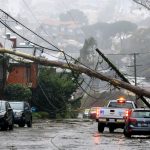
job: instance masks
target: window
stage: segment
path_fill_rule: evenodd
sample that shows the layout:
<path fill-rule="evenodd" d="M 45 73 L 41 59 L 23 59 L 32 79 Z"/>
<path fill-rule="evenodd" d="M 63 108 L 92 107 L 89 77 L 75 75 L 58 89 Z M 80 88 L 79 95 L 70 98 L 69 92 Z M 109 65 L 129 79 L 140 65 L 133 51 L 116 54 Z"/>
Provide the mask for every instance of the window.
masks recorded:
<path fill-rule="evenodd" d="M 142 111 L 134 111 L 131 116 L 137 118 L 150 118 L 150 110 L 148 111 L 144 111 L 146 110 Z"/>
<path fill-rule="evenodd" d="M 123 103 L 111 102 L 110 102 L 108 107 L 121 108 L 133 108 L 133 107 L 132 103 L 127 102 Z"/>

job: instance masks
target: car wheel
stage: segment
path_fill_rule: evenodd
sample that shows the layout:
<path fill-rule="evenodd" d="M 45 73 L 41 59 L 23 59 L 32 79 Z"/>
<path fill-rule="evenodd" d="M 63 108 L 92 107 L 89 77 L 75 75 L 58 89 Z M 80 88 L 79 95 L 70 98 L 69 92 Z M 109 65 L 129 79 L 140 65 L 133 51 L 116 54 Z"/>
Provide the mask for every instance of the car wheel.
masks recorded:
<path fill-rule="evenodd" d="M 4 124 L 6 125 L 1 126 L 1 130 L 3 131 L 7 131 L 8 127 L 8 125 Z"/>
<path fill-rule="evenodd" d="M 14 126 L 14 124 L 13 122 L 10 126 L 9 124 L 9 130 L 13 130 Z"/>
<path fill-rule="evenodd" d="M 104 129 L 104 125 L 100 123 L 98 123 L 98 131 L 101 133 L 103 133 Z"/>
<path fill-rule="evenodd" d="M 27 126 L 30 127 L 32 127 L 32 119 L 29 119 L 31 120 L 27 122 Z"/>
<path fill-rule="evenodd" d="M 112 133 L 114 132 L 114 128 L 113 127 L 109 127 L 109 132 Z"/>
<path fill-rule="evenodd" d="M 10 123 L 9 125 L 8 123 L 8 126 L 9 130 L 13 130 L 14 126 L 14 118 L 13 115 Z"/>
<path fill-rule="evenodd" d="M 125 129 L 124 132 L 123 132 L 125 137 L 127 138 L 131 138 L 131 134 L 127 132 L 126 131 Z"/>
<path fill-rule="evenodd" d="M 18 123 L 19 127 L 24 127 L 25 125 L 25 123 L 19 123 L 19 125 Z"/>

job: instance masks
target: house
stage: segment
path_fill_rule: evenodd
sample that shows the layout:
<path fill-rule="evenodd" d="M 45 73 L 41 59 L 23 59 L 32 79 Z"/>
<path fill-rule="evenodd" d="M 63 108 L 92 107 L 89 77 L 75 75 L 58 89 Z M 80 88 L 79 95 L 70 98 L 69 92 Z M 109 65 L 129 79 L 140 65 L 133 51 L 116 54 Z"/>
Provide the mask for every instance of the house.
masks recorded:
<path fill-rule="evenodd" d="M 32 88 L 32 89 L 37 87 L 37 82 L 38 68 L 38 64 L 31 62 L 29 63 L 11 63 L 8 70 L 9 71 L 7 79 L 7 84 L 15 84 L 19 83 L 23 85 L 25 85 L 31 88 Z"/>

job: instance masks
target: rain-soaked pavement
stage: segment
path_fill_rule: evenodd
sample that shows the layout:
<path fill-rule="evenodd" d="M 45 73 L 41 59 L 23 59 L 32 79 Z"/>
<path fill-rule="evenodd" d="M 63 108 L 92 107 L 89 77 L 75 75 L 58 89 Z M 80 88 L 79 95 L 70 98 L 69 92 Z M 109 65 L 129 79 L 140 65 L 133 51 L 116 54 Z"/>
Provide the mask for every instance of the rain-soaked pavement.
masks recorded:
<path fill-rule="evenodd" d="M 38 123 L 34 123 L 32 128 L 20 128 L 16 126 L 13 131 L 0 131 L 0 150 L 150 150 L 150 137 L 142 136 L 136 136 L 131 139 L 126 139 L 122 133 L 121 129 L 116 130 L 114 134 L 110 134 L 106 128 L 103 134 L 99 134 L 97 131 L 97 124 L 96 122 L 79 120 L 62 121 L 57 122 L 55 121 L 45 121 L 43 120 Z"/>

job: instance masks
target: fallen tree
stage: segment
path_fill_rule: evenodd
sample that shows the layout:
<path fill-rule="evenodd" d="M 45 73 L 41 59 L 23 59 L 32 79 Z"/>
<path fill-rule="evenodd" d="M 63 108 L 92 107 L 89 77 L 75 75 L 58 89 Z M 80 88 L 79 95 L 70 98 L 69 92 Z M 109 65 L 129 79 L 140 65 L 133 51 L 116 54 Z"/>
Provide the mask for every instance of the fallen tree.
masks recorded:
<path fill-rule="evenodd" d="M 58 67 L 64 69 L 68 69 L 81 73 L 83 73 L 91 77 L 94 77 L 104 81 L 108 82 L 114 86 L 115 87 L 119 87 L 125 89 L 134 93 L 139 96 L 139 97 L 144 96 L 148 98 L 150 98 L 150 91 L 147 90 L 137 86 L 132 85 L 123 81 L 119 80 L 115 78 L 112 78 L 103 74 L 96 72 L 96 71 L 81 65 L 74 64 L 70 63 L 66 63 L 57 61 L 54 61 L 48 60 L 44 58 L 34 56 L 17 51 L 15 51 L 7 49 L 1 48 L 0 51 L 0 53 L 6 53 L 14 55 L 25 58 L 38 63 L 42 65 L 47 66 Z M 150 103 L 146 102 L 143 102 L 149 107 L 150 107 Z"/>

